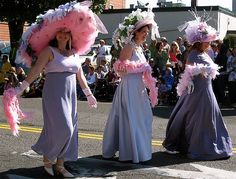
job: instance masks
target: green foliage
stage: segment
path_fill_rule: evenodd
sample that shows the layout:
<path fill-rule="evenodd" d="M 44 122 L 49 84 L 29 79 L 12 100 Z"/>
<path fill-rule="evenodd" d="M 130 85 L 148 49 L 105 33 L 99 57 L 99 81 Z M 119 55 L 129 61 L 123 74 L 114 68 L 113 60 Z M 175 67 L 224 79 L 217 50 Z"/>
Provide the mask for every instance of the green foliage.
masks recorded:
<path fill-rule="evenodd" d="M 105 6 L 107 2 L 107 0 L 92 0 L 93 4 L 91 9 L 92 9 L 94 13 L 99 14 L 103 11 L 104 8 L 105 10 Z"/>
<path fill-rule="evenodd" d="M 7 22 L 14 19 L 20 19 L 23 21 L 29 22 L 30 23 L 34 22 L 35 19 L 37 15 L 44 12 L 49 9 L 53 9 L 57 7 L 61 4 L 63 4 L 69 2 L 68 0 L 21 0 L 1 0 L 0 3 L 0 19 L 1 21 L 5 21 Z"/>

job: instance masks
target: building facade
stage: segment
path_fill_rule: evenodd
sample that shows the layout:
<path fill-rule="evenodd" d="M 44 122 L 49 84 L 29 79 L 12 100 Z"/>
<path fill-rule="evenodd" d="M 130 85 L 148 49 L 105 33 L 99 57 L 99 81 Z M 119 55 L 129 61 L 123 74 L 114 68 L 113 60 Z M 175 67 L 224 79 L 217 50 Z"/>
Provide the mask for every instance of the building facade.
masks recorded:
<path fill-rule="evenodd" d="M 188 12 L 192 8 L 189 7 L 167 7 L 163 8 L 152 8 L 155 15 L 155 20 L 159 28 L 160 35 L 163 37 L 164 35 L 168 39 L 170 43 L 174 40 L 179 36 L 183 36 L 185 34 L 179 31 L 177 27 L 181 25 L 185 22 L 195 18 Z M 198 13 L 200 16 L 204 14 L 204 9 L 208 12 L 212 18 L 212 19 L 208 21 L 208 24 L 215 28 L 219 33 L 221 39 L 227 36 L 234 36 L 234 33 L 236 33 L 236 18 L 235 14 L 230 11 L 220 7 L 221 6 L 212 6 L 214 7 L 207 6 L 203 6 L 197 8 Z M 125 16 L 126 16 L 134 10 L 132 9 L 114 9 L 112 10 L 105 10 L 100 16 L 101 20 L 105 25 L 109 33 L 107 34 L 99 34 L 98 39 L 105 39 L 109 43 L 111 43 L 111 39 L 114 31 L 118 26 L 119 23 L 123 22 Z M 150 39 L 147 40 L 150 41 Z"/>
<path fill-rule="evenodd" d="M 107 0 L 106 9 L 124 9 L 126 4 L 126 0 Z"/>

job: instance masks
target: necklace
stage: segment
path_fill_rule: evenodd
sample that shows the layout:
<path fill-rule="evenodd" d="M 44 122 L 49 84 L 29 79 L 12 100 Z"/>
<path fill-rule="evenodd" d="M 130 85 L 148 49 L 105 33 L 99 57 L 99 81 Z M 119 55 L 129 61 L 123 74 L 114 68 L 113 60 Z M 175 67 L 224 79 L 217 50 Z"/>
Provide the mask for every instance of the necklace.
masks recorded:
<path fill-rule="evenodd" d="M 63 50 L 62 50 L 58 48 L 59 51 L 61 55 L 66 56 L 68 57 L 69 55 L 69 51 L 65 49 Z"/>

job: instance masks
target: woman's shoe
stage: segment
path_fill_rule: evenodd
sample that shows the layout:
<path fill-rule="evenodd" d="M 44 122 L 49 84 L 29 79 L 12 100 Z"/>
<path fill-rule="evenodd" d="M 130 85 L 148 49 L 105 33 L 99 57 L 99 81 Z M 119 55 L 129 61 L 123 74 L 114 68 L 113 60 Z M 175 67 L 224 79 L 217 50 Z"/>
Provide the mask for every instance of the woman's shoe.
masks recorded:
<path fill-rule="evenodd" d="M 44 161 L 44 168 L 47 173 L 51 176 L 54 176 L 53 165 L 50 161 Z"/>
<path fill-rule="evenodd" d="M 178 154 L 180 152 L 176 151 L 171 151 L 166 149 L 165 151 L 166 153 L 174 155 L 174 154 Z"/>
<path fill-rule="evenodd" d="M 56 165 L 56 170 L 57 174 L 60 174 L 64 176 L 62 177 L 69 178 L 74 178 L 75 176 L 68 171 L 66 170 L 64 166 Z"/>

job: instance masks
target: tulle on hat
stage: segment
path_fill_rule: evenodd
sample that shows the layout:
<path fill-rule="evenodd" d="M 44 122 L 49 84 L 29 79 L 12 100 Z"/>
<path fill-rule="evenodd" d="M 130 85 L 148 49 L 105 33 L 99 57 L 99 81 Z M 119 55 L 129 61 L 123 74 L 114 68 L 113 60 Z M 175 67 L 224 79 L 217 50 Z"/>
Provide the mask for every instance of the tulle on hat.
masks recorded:
<path fill-rule="evenodd" d="M 22 36 L 20 46 L 17 53 L 16 63 L 23 63 L 27 65 L 27 66 L 31 66 L 32 60 L 36 60 L 41 51 L 47 46 L 48 46 L 50 41 L 55 37 L 57 31 L 58 31 L 62 28 L 66 28 L 70 30 L 72 37 L 71 45 L 75 51 L 79 54 L 83 54 L 87 52 L 93 44 L 99 32 L 104 33 L 108 33 L 105 27 L 97 15 L 92 12 L 89 8 L 91 5 L 91 1 L 86 1 L 79 3 L 74 1 L 60 6 L 54 10 L 48 10 L 44 15 L 40 15 L 36 18 L 36 22 L 32 24 Z"/>
<path fill-rule="evenodd" d="M 190 44 L 193 44 L 197 42 L 210 42 L 219 39 L 219 34 L 216 30 L 216 29 L 210 26 L 206 23 L 210 18 L 204 10 L 204 14 L 201 18 L 196 12 L 192 11 L 190 11 L 190 12 L 195 18 L 195 20 L 190 21 L 186 22 L 182 25 L 178 27 L 179 31 L 185 30 L 185 36 L 187 40 Z"/>
<path fill-rule="evenodd" d="M 154 40 L 154 39 L 159 37 L 159 34 L 158 27 L 155 21 L 154 20 L 154 14 L 151 9 L 148 9 L 148 11 L 141 11 L 141 9 L 137 9 L 136 11 L 132 11 L 129 15 L 125 17 L 123 22 L 119 24 L 119 27 L 115 30 L 113 35 L 112 42 L 117 50 L 118 48 L 117 42 L 119 39 L 121 43 L 125 44 L 129 43 L 132 39 L 133 37 L 133 33 L 140 28 L 146 25 L 147 25 L 150 27 L 151 33 L 151 39 Z"/>

